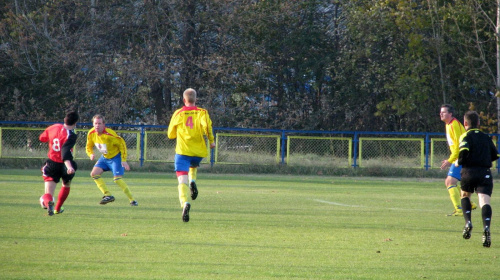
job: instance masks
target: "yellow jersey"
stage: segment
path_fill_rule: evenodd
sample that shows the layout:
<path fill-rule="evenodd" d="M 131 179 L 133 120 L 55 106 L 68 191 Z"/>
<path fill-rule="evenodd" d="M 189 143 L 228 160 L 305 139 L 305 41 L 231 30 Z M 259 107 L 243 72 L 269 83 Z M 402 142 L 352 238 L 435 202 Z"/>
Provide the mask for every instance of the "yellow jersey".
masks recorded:
<path fill-rule="evenodd" d="M 214 138 L 212 128 L 212 123 L 207 110 L 194 106 L 189 107 L 185 106 L 175 111 L 170 121 L 167 134 L 169 139 L 176 139 L 176 153 L 180 155 L 202 157 L 206 157 L 208 154 L 208 148 L 204 136 L 208 138 L 209 143 L 214 143 Z"/>
<path fill-rule="evenodd" d="M 105 127 L 102 134 L 100 136 L 94 128 L 90 129 L 87 135 L 86 150 L 87 155 L 90 156 L 93 152 L 93 148 L 94 146 L 102 153 L 105 158 L 110 159 L 114 157 L 119 153 L 121 153 L 121 161 L 127 161 L 127 149 L 126 144 L 123 138 L 116 134 L 116 132 L 109 128 Z"/>
<path fill-rule="evenodd" d="M 446 134 L 447 140 L 451 154 L 448 160 L 450 163 L 454 163 L 458 158 L 459 152 L 460 136 L 466 132 L 466 131 L 463 125 L 455 118 L 454 118 L 447 124 L 446 125 Z"/>

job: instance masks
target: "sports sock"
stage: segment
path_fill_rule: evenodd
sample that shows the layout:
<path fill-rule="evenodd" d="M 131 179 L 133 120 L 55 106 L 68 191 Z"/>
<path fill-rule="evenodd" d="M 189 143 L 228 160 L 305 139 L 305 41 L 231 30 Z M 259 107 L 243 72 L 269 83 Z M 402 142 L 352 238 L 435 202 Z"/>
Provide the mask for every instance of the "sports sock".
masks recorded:
<path fill-rule="evenodd" d="M 451 185 L 453 186 L 448 187 L 448 191 L 450 196 L 450 198 L 453 204 L 455 209 L 457 210 L 461 209 L 460 191 L 455 185 Z"/>
<path fill-rule="evenodd" d="M 490 205 L 488 204 L 484 204 L 482 208 L 482 212 L 483 226 L 486 227 L 490 227 L 492 214 L 492 209 Z"/>
<path fill-rule="evenodd" d="M 179 198 L 181 206 L 181 208 L 184 207 L 185 202 L 188 202 L 188 193 L 190 193 L 189 188 L 187 184 L 182 183 L 178 185 L 179 194 Z"/>
<path fill-rule="evenodd" d="M 188 172 L 189 178 L 189 182 L 194 181 L 196 181 L 197 175 L 197 168 L 195 167 L 190 167 L 189 170 L 189 174 Z"/>
<path fill-rule="evenodd" d="M 130 191 L 128 185 L 121 179 L 123 178 L 114 178 L 114 182 L 119 186 L 126 195 L 128 197 L 129 201 L 133 201 L 134 199 Z"/>
<path fill-rule="evenodd" d="M 470 220 L 471 222 L 471 207 L 472 209 L 470 198 L 468 197 L 466 197 L 461 199 L 461 202 L 463 214 L 464 219 L 467 224 Z"/>
<path fill-rule="evenodd" d="M 94 180 L 97 186 L 101 191 L 104 195 L 105 196 L 111 196 L 111 193 L 107 187 L 104 181 L 101 177 L 100 175 L 97 175 L 92 177 Z"/>
<path fill-rule="evenodd" d="M 47 193 L 43 195 L 42 198 L 43 202 L 45 207 L 48 207 L 48 203 L 49 201 L 53 201 L 53 196 L 51 194 Z"/>
<path fill-rule="evenodd" d="M 70 192 L 70 187 L 61 187 L 60 192 L 59 190 L 58 198 L 55 209 L 56 211 L 60 211 L 62 206 L 64 203 Z"/>
<path fill-rule="evenodd" d="M 477 208 L 477 204 L 475 204 L 472 200 L 471 202 L 471 206 L 472 208 L 471 207 L 472 211 L 474 207 L 474 209 Z"/>

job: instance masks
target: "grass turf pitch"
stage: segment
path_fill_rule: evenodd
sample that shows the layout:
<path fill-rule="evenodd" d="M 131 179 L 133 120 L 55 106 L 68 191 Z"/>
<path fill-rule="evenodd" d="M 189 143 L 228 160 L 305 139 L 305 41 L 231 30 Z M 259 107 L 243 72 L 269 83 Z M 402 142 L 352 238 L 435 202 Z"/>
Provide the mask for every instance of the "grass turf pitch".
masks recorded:
<path fill-rule="evenodd" d="M 496 279 L 500 273 L 500 236 L 495 217 L 500 205 L 493 193 L 492 248 L 482 248 L 480 209 L 473 212 L 474 229 L 470 240 L 464 240 L 461 235 L 464 222 L 462 217 L 445 217 L 452 210 L 443 179 L 398 179 L 315 176 L 231 175 L 198 174 L 199 197 L 192 204 L 190 223 L 182 223 L 175 174 L 128 172 L 124 178 L 139 203 L 139 207 L 131 207 L 121 189 L 113 183 L 109 173 L 103 176 L 117 201 L 106 205 L 98 205 L 102 195 L 85 170 L 77 172 L 63 214 L 49 217 L 37 202 L 44 189 L 39 170 L 5 170 L 0 170 L 0 279 L 475 279 Z M 472 201 L 478 202 L 475 194 Z"/>

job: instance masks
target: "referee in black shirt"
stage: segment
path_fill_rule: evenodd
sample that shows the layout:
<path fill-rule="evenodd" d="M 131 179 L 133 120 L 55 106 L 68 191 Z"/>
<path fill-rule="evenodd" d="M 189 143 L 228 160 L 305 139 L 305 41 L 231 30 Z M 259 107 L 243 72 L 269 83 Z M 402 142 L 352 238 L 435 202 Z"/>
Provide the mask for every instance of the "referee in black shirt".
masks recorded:
<path fill-rule="evenodd" d="M 493 181 L 491 172 L 492 162 L 498 159 L 500 155 L 489 136 L 479 130 L 479 125 L 480 121 L 479 116 L 476 111 L 468 111 L 464 116 L 464 125 L 467 131 L 460 138 L 460 150 L 457 164 L 462 165 L 461 176 L 462 177 L 461 184 L 461 203 L 466 224 L 463 230 L 463 238 L 468 240 L 471 236 L 471 232 L 473 227 L 471 221 L 471 205 L 470 198 L 473 192 L 477 192 L 482 215 L 484 231 L 483 229 L 483 247 L 491 247 L 490 227 L 492 214 L 492 209 L 490 205 L 490 201 L 493 188 Z"/>

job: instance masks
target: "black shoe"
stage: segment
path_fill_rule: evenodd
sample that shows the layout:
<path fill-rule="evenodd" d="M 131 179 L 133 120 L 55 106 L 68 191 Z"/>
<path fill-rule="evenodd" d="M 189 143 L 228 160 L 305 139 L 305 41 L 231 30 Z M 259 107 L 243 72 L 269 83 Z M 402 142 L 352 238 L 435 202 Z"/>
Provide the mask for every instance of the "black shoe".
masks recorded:
<path fill-rule="evenodd" d="M 47 211 L 49 216 L 53 216 L 54 214 L 54 203 L 53 201 L 49 201 L 48 204 Z"/>
<path fill-rule="evenodd" d="M 100 204 L 104 204 L 103 205 L 111 202 L 115 201 L 115 200 L 114 196 L 103 196 L 103 198 L 100 202 Z"/>
<path fill-rule="evenodd" d="M 183 222 L 189 222 L 189 218 L 190 204 L 186 202 L 184 206 L 182 214 L 182 218 Z"/>
<path fill-rule="evenodd" d="M 466 239 L 470 239 L 471 236 L 471 232 L 473 228 L 472 223 L 470 221 L 464 226 L 463 233 L 463 238 Z"/>
<path fill-rule="evenodd" d="M 482 240 L 483 242 L 483 247 L 490 247 L 491 245 L 491 240 L 490 231 L 488 227 L 485 227 L 483 234 Z"/>
<path fill-rule="evenodd" d="M 138 206 L 138 202 L 135 200 L 134 200 L 130 202 L 130 205 L 133 206 Z"/>
<path fill-rule="evenodd" d="M 195 182 L 193 180 L 190 184 L 191 197 L 193 201 L 194 200 L 197 198 L 198 194 L 198 190 Z"/>

